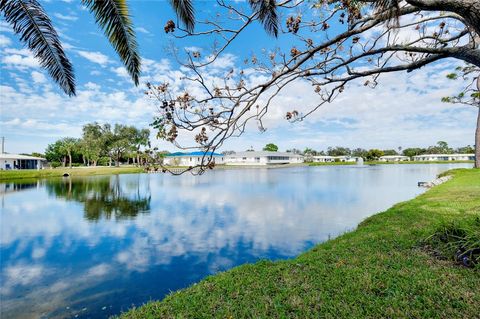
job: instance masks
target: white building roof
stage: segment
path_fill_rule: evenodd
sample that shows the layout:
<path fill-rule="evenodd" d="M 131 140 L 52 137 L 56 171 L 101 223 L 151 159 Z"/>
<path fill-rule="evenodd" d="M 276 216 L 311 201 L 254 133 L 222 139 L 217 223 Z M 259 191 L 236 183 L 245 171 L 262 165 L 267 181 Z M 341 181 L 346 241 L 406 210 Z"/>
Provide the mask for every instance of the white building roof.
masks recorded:
<path fill-rule="evenodd" d="M 408 158 L 408 156 L 398 155 L 387 155 L 379 157 L 382 158 L 387 159 L 392 158 Z"/>
<path fill-rule="evenodd" d="M 5 159 L 24 160 L 39 160 L 46 161 L 46 159 L 38 157 L 29 156 L 25 155 L 15 154 L 4 153 L 0 154 L 0 159 Z"/>
<path fill-rule="evenodd" d="M 289 152 L 280 152 L 260 151 L 249 151 L 245 152 L 238 152 L 234 154 L 226 155 L 226 157 L 257 157 L 274 156 L 278 156 L 299 157 L 303 157 L 302 155 Z"/>
<path fill-rule="evenodd" d="M 417 155 L 413 157 L 444 157 L 448 156 L 453 157 L 462 157 L 471 156 L 475 156 L 475 154 L 425 154 L 421 155 Z"/>

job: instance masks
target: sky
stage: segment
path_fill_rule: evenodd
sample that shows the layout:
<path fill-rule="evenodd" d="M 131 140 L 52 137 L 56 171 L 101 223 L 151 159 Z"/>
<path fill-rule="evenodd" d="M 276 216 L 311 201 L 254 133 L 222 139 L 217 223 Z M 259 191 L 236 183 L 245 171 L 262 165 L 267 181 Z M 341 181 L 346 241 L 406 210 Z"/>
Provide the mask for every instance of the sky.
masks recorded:
<path fill-rule="evenodd" d="M 167 1 L 129 1 L 131 15 L 134 23 L 143 62 L 143 71 L 139 88 L 134 86 L 109 42 L 95 23 L 92 15 L 76 0 L 40 0 L 56 27 L 68 56 L 74 65 L 78 94 L 74 97 L 67 97 L 49 77 L 28 50 L 23 47 L 9 25 L 1 18 L 0 23 L 0 135 L 6 138 L 6 151 L 12 153 L 44 152 L 47 145 L 62 137 L 80 137 L 83 124 L 92 122 L 129 124 L 141 128 L 147 128 L 156 114 L 155 104 L 144 96 L 146 82 L 158 83 L 166 79 L 175 82 L 182 76 L 182 68 L 168 50 L 173 44 L 180 50 L 201 49 L 211 46 L 205 38 L 193 40 L 176 40 L 163 29 L 166 21 L 176 18 Z M 444 60 L 411 73 L 395 73 L 382 76 L 376 89 L 365 88 L 362 82 L 350 84 L 345 93 L 332 103 L 324 106 L 302 122 L 290 123 L 284 119 L 286 111 L 305 108 L 315 104 L 317 99 L 310 85 L 301 81 L 293 83 L 278 96 L 264 120 L 266 131 L 262 133 L 252 124 L 243 136 L 228 141 L 221 150 L 243 151 L 251 147 L 259 151 L 265 144 L 273 142 L 282 150 L 311 148 L 324 151 L 330 146 L 338 146 L 388 149 L 402 147 L 426 147 L 442 140 L 455 147 L 473 145 L 476 116 L 474 107 L 441 103 L 441 97 L 452 95 L 459 92 L 462 83 L 446 79 L 446 75 L 459 65 L 455 60 Z M 259 48 L 289 45 L 283 36 L 276 40 L 266 35 L 258 23 L 248 28 L 228 49 L 216 66 L 220 74 L 242 64 L 244 58 Z M 195 5 L 199 18 L 207 18 L 215 15 L 216 9 L 213 1 L 196 1 Z M 155 138 L 156 132 L 151 131 L 152 144 L 162 150 L 176 151 L 170 143 Z"/>

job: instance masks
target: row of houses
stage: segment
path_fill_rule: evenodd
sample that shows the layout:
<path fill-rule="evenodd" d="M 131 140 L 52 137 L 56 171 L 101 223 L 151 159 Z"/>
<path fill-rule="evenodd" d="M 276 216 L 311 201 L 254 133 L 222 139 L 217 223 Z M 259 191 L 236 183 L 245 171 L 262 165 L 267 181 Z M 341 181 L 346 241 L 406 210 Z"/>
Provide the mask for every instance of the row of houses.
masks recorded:
<path fill-rule="evenodd" d="M 248 151 L 227 155 L 212 153 L 195 152 L 187 153 L 175 153 L 167 155 L 164 160 L 164 165 L 179 166 L 192 166 L 199 165 L 207 162 L 211 155 L 216 165 L 264 165 L 287 164 L 296 164 L 305 162 L 307 158 L 301 155 L 287 152 Z M 414 161 L 468 161 L 476 159 L 474 154 L 427 154 L 413 157 Z M 363 163 L 362 157 L 344 156 L 309 156 L 308 161 L 319 163 L 338 162 Z M 378 161 L 387 162 L 391 162 L 410 161 L 412 158 L 407 156 L 396 155 L 392 156 L 381 156 Z"/>
<path fill-rule="evenodd" d="M 177 166 L 192 166 L 199 165 L 207 162 L 211 155 L 217 165 L 244 165 L 246 166 L 263 165 L 297 164 L 307 161 L 305 160 L 319 163 L 338 162 L 350 162 L 363 163 L 362 157 L 342 156 L 315 156 L 305 157 L 301 155 L 287 152 L 249 151 L 227 155 L 212 153 L 197 152 L 185 153 L 180 152 L 167 155 L 164 160 L 164 165 Z M 46 159 L 24 155 L 2 153 L 0 156 L 0 170 L 23 169 L 42 169 L 46 163 Z M 426 154 L 413 157 L 413 161 L 472 161 L 476 158 L 474 154 Z M 389 162 L 411 161 L 411 157 L 397 155 L 391 156 L 381 156 L 378 161 Z"/>
<path fill-rule="evenodd" d="M 423 155 L 418 155 L 411 158 L 407 156 L 396 155 L 388 156 L 383 156 L 379 158 L 379 161 L 388 162 L 392 162 L 409 161 L 413 158 L 413 161 L 471 161 L 475 160 L 475 154 L 425 154 Z"/>
<path fill-rule="evenodd" d="M 271 152 L 263 151 L 259 152 L 251 151 L 246 152 L 239 152 L 234 154 L 226 155 L 215 153 L 192 152 L 190 153 L 174 153 L 167 155 L 164 159 L 164 164 L 174 166 L 193 166 L 208 162 L 209 157 L 212 157 L 216 165 L 246 165 L 244 166 L 265 165 L 292 164 L 304 162 L 304 158 L 302 155 L 285 152 Z"/>

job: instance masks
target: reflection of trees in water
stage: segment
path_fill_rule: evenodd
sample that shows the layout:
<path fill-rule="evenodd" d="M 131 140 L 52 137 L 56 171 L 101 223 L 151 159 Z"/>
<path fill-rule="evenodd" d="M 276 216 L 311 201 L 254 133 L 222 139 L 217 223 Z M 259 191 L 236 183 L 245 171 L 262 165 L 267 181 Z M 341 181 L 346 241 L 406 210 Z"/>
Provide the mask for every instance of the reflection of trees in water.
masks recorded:
<path fill-rule="evenodd" d="M 133 219 L 140 213 L 149 213 L 151 197 L 149 191 L 142 193 L 140 189 L 140 180 L 129 181 L 129 186 L 135 188 L 136 192 L 127 192 L 120 182 L 118 175 L 111 177 L 84 178 L 76 179 L 71 178 L 60 180 L 52 180 L 46 182 L 46 188 L 49 193 L 61 198 L 74 201 L 80 202 L 84 204 L 85 219 L 92 221 L 96 221 L 102 218 L 119 220 L 126 219 Z"/>

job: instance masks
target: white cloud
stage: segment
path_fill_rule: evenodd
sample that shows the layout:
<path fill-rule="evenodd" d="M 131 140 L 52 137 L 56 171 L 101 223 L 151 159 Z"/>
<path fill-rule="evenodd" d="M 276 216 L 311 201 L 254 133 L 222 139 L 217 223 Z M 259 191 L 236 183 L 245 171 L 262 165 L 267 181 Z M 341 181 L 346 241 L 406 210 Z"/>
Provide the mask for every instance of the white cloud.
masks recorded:
<path fill-rule="evenodd" d="M 30 54 L 26 55 L 16 54 L 10 54 L 12 55 L 7 55 L 2 58 L 1 62 L 5 64 L 9 67 L 18 68 L 16 69 L 24 70 L 28 68 L 36 68 L 40 66 L 37 60 Z"/>
<path fill-rule="evenodd" d="M 36 71 L 33 71 L 31 75 L 32 75 L 32 78 L 35 84 L 42 84 L 46 82 L 47 80 L 45 76 L 41 73 Z"/>
<path fill-rule="evenodd" d="M 7 37 L 1 34 L 0 35 L 0 47 L 4 47 L 8 46 L 12 43 L 10 39 L 10 38 Z"/>
<path fill-rule="evenodd" d="M 54 13 L 53 15 L 57 18 L 62 20 L 69 21 L 74 21 L 78 20 L 78 17 L 74 15 L 66 15 L 59 13 Z"/>
<path fill-rule="evenodd" d="M 92 90 L 96 91 L 100 89 L 101 87 L 101 86 L 95 83 L 89 82 L 88 81 L 85 85 L 85 88 L 89 89 L 87 90 Z"/>
<path fill-rule="evenodd" d="M 10 33 L 14 33 L 13 32 L 11 25 L 6 22 L 7 21 L 0 21 L 0 32 Z"/>
<path fill-rule="evenodd" d="M 100 52 L 82 51 L 77 51 L 78 54 L 88 60 L 94 63 L 100 64 L 101 66 L 105 66 L 110 63 L 111 63 L 110 59 L 105 55 Z"/>
<path fill-rule="evenodd" d="M 135 30 L 141 33 L 147 34 L 151 34 L 148 30 L 142 27 L 136 27 Z"/>
<path fill-rule="evenodd" d="M 122 78 L 128 78 L 130 77 L 125 67 L 121 66 L 122 67 L 111 68 L 111 71 L 117 75 L 118 76 Z"/>
<path fill-rule="evenodd" d="M 475 109 L 459 105 L 440 103 L 441 97 L 457 93 L 462 83 L 447 80 L 445 74 L 457 65 L 447 61 L 410 73 L 387 74 L 381 77 L 379 86 L 374 90 L 363 87 L 362 83 L 351 83 L 334 103 L 323 106 L 301 123 L 291 124 L 284 119 L 286 112 L 294 109 L 305 113 L 318 102 L 318 97 L 309 83 L 301 81 L 293 82 L 274 100 L 264 120 L 267 131 L 260 134 L 253 120 L 242 137 L 229 140 L 222 149 L 242 150 L 252 146 L 258 150 L 268 142 L 277 141 L 281 149 L 311 147 L 321 150 L 329 146 L 342 145 L 350 147 L 373 147 L 384 148 L 433 145 L 437 140 L 445 140 L 455 147 L 473 143 Z M 16 80 L 18 88 L 7 86 L 0 88 L 0 100 L 18 111 L 16 115 L 3 118 L 5 131 L 16 136 L 19 125 L 7 122 L 18 118 L 29 130 L 22 130 L 22 134 L 35 135 L 40 141 L 43 135 L 44 141 L 38 143 L 43 149 L 52 137 L 80 134 L 82 124 L 93 121 L 108 122 L 119 122 L 147 127 L 155 113 L 155 102 L 147 99 L 143 93 L 144 87 L 134 88 L 125 67 L 111 67 L 102 70 L 104 75 L 115 74 L 119 78 L 109 78 L 102 81 L 102 87 L 92 81 L 79 87 L 77 97 L 69 98 L 49 90 L 35 93 L 30 85 L 20 79 Z M 187 82 L 183 78 L 189 69 L 176 70 L 166 58 L 159 61 L 143 59 L 143 73 L 139 83 L 150 82 L 154 84 L 168 82 L 174 89 L 183 90 Z M 235 63 L 235 56 L 230 55 L 219 61 L 205 73 L 205 82 L 211 84 L 219 82 Z M 245 74 L 249 83 L 258 83 L 267 79 L 260 73 L 247 70 Z M 194 145 L 192 134 L 180 132 L 179 140 L 182 145 Z M 189 86 L 189 93 L 199 98 L 204 93 L 198 85 Z M 163 141 L 153 141 L 163 149 L 175 150 L 173 146 Z M 11 54 L 27 54 L 28 50 L 5 50 Z M 100 75 L 99 70 L 92 70 L 91 75 Z M 103 64 L 108 63 L 108 58 L 100 53 L 105 58 Z M 49 124 L 54 117 L 56 125 Z M 265 95 L 258 104 L 265 100 Z"/>

